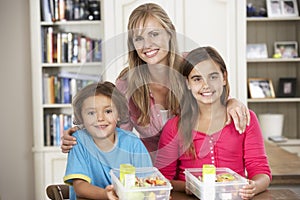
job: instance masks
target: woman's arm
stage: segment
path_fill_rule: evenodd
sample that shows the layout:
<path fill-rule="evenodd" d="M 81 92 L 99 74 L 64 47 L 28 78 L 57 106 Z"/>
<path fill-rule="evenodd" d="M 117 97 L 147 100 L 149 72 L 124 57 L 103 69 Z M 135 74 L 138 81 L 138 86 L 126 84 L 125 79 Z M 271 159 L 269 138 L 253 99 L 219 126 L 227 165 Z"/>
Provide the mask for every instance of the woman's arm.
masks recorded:
<path fill-rule="evenodd" d="M 76 127 L 69 128 L 69 129 L 64 131 L 63 134 L 63 136 L 61 138 L 61 148 L 63 153 L 69 153 L 69 152 L 73 147 L 73 146 L 77 144 L 76 139 L 76 138 L 71 135 L 79 129 L 76 125 Z"/>
<path fill-rule="evenodd" d="M 250 121 L 250 113 L 248 108 L 240 101 L 234 98 L 230 98 L 227 102 L 227 120 L 226 124 L 230 124 L 231 122 L 231 120 L 233 120 L 235 125 L 236 130 L 240 132 L 238 133 L 243 133 L 245 130 L 247 125 L 249 125 Z"/>

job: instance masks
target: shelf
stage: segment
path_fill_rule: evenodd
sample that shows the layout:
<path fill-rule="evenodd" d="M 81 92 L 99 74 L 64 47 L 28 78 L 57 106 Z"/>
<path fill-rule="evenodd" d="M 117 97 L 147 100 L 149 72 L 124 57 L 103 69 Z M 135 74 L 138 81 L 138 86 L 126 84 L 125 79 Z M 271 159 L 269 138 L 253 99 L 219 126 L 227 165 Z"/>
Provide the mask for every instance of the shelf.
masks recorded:
<path fill-rule="evenodd" d="M 76 21 L 65 21 L 49 22 L 40 22 L 40 25 L 43 26 L 63 26 L 61 25 L 65 26 L 68 25 L 72 26 L 75 25 L 73 26 L 84 25 L 98 25 L 100 26 L 102 22 L 103 21 L 97 20 L 90 20 L 92 21 L 86 20 L 80 20 Z"/>
<path fill-rule="evenodd" d="M 300 17 L 271 17 L 273 18 L 265 17 L 247 17 L 246 20 L 248 22 L 258 22 L 262 21 L 260 22 L 273 21 L 300 21 Z"/>
<path fill-rule="evenodd" d="M 71 104 L 43 104 L 43 108 L 71 108 L 72 107 Z"/>
<path fill-rule="evenodd" d="M 247 59 L 247 63 L 257 63 L 262 62 L 260 63 L 269 62 L 277 63 L 282 62 L 300 62 L 300 58 L 267 58 L 265 59 Z"/>
<path fill-rule="evenodd" d="M 50 67 L 48 68 L 53 67 L 82 67 L 83 65 L 86 66 L 97 67 L 102 66 L 102 62 L 85 62 L 83 63 L 44 63 L 43 62 L 42 67 Z"/>
<path fill-rule="evenodd" d="M 45 152 L 49 153 L 53 152 L 58 153 L 62 153 L 60 146 L 47 146 L 40 148 L 34 147 L 33 146 L 32 151 L 36 153 L 37 152 Z"/>
<path fill-rule="evenodd" d="M 294 98 L 263 98 L 249 99 L 247 100 L 249 104 L 250 103 L 280 103 L 293 102 L 297 103 L 300 102 L 300 98 L 298 97 Z"/>

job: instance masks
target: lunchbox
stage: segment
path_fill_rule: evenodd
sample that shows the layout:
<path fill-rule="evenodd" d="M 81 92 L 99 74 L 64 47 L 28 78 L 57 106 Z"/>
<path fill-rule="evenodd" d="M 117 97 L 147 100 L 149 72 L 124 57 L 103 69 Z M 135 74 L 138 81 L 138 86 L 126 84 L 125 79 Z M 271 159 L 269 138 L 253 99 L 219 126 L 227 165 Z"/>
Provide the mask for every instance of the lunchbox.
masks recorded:
<path fill-rule="evenodd" d="M 216 168 L 216 176 L 223 174 L 231 174 L 234 178 L 234 180 L 223 182 L 204 183 L 201 181 L 202 173 L 202 168 L 189 168 L 184 170 L 186 181 L 186 185 L 187 189 L 200 199 L 203 200 L 239 200 L 243 199 L 239 195 L 239 189 L 248 184 L 247 179 L 241 176 L 232 170 L 228 168 Z"/>
<path fill-rule="evenodd" d="M 165 181 L 165 185 L 154 186 L 138 187 L 134 187 L 126 188 L 120 181 L 120 169 L 111 169 L 110 172 L 111 177 L 113 186 L 120 200 L 154 200 L 152 199 L 159 200 L 169 200 L 172 187 L 168 179 L 165 178 L 156 167 L 148 167 L 146 168 L 136 168 L 135 175 L 138 179 L 157 179 Z"/>

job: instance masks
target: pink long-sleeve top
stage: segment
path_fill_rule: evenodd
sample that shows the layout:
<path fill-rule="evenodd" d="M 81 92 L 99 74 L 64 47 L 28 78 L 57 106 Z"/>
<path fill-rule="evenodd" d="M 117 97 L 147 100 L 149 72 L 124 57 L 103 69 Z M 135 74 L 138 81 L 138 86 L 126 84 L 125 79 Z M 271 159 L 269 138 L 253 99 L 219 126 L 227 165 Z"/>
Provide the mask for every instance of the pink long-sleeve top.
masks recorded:
<path fill-rule="evenodd" d="M 187 168 L 202 168 L 202 164 L 213 164 L 217 167 L 226 167 L 231 169 L 241 175 L 250 179 L 257 174 L 267 174 L 271 178 L 271 173 L 266 154 L 262 135 L 258 120 L 254 112 L 250 111 L 251 121 L 250 125 L 246 129 L 245 133 L 239 134 L 236 130 L 233 122 L 218 132 L 211 135 L 208 135 L 202 132 L 193 131 L 193 141 L 196 152 L 196 159 L 191 155 L 184 154 L 184 151 L 178 135 L 177 123 L 179 119 L 177 116 L 169 120 L 166 124 L 163 130 L 160 138 L 159 147 L 156 157 L 155 166 L 160 169 L 161 173 L 170 180 L 181 180 L 185 181 L 185 177 L 184 170 Z"/>
<path fill-rule="evenodd" d="M 129 111 L 130 119 L 128 123 L 124 124 L 123 124 L 119 127 L 130 131 L 134 128 L 136 129 L 139 134 L 140 137 L 147 149 L 150 154 L 154 162 L 154 160 L 157 149 L 160 136 L 163 125 L 164 126 L 160 110 L 160 107 L 155 105 L 155 101 L 153 96 L 150 92 L 150 122 L 151 123 L 146 126 L 142 126 L 138 125 L 137 120 L 140 115 L 139 111 L 130 98 L 129 101 Z M 128 88 L 128 83 L 126 79 L 117 79 L 116 83 L 116 87 L 125 95 L 126 92 Z"/>

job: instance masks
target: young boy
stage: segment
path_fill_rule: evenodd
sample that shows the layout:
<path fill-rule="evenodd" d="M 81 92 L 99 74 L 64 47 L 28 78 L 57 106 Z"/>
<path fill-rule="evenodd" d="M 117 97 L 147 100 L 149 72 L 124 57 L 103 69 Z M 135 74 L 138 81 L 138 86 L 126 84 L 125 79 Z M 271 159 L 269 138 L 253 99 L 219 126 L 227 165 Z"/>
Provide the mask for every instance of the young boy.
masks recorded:
<path fill-rule="evenodd" d="M 152 167 L 151 159 L 147 150 L 139 138 L 134 133 L 118 128 L 121 123 L 125 123 L 128 119 L 128 110 L 125 97 L 115 88 L 114 83 L 106 82 L 88 85 L 77 93 L 74 98 L 72 104 L 74 112 L 74 124 L 83 128 L 74 133 L 78 144 L 74 146 L 69 153 L 66 171 L 64 178 L 64 182 L 71 185 L 70 192 L 70 199 L 72 200 L 78 197 L 92 199 L 118 199 L 111 184 L 111 180 L 109 172 L 112 168 L 119 168 L 120 164 L 128 163 L 136 167 Z"/>

